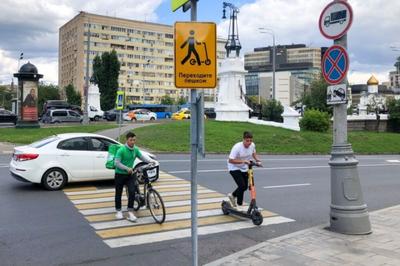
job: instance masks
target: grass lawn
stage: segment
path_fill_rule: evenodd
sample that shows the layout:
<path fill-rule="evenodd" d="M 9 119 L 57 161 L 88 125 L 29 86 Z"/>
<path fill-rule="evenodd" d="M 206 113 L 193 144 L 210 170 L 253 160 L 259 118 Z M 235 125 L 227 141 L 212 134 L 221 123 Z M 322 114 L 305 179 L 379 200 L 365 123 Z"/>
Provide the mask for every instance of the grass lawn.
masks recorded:
<path fill-rule="evenodd" d="M 281 154 L 329 154 L 331 149 L 332 141 L 332 132 L 325 133 L 311 132 L 298 132 L 274 127 L 237 122 L 219 122 L 211 120 L 207 120 L 205 124 L 205 140 L 206 152 L 221 153 L 228 153 L 235 142 L 241 141 L 243 131 L 248 130 L 252 132 L 258 153 Z M 145 147 L 154 151 L 165 152 L 190 152 L 190 147 L 189 143 L 190 135 L 190 121 L 180 121 L 158 125 L 152 125 L 135 129 L 135 132 L 138 136 L 138 145 Z M 349 141 L 352 145 L 356 154 L 387 154 L 400 153 L 400 134 L 392 133 L 386 133 L 366 132 L 349 132 Z"/>
<path fill-rule="evenodd" d="M 67 126 L 40 128 L 30 128 L 24 129 L 18 128 L 0 128 L 0 142 L 8 142 L 20 144 L 28 144 L 46 137 L 56 134 L 76 132 L 83 132 L 92 133 L 94 132 L 112 128 L 114 128 L 118 125 L 104 124 L 90 124 L 92 125 Z"/>

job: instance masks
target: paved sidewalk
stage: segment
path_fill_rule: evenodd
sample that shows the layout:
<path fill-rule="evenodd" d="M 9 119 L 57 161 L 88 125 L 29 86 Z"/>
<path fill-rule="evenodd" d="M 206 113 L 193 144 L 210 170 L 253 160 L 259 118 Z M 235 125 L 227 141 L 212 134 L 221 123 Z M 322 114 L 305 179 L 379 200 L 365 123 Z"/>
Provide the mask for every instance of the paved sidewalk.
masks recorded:
<path fill-rule="evenodd" d="M 324 229 L 325 226 L 319 226 L 315 227 L 272 239 L 226 257 L 210 263 L 206 266 L 226 265 L 252 265 L 256 266 L 273 265 L 352 265 L 400 265 L 400 205 L 395 206 L 370 213 L 370 217 L 372 226 L 373 234 L 359 236 L 334 233 Z"/>

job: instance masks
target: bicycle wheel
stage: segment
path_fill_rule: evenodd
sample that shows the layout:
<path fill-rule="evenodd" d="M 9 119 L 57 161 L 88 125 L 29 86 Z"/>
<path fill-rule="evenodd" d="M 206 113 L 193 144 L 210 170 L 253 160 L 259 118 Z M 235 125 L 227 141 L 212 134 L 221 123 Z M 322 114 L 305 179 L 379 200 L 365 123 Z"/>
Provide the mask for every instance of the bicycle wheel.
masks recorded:
<path fill-rule="evenodd" d="M 150 189 L 147 194 L 147 201 L 148 207 L 152 216 L 156 222 L 156 223 L 160 224 L 164 222 L 166 217 L 165 208 L 163 201 L 160 195 L 156 190 L 152 189 Z"/>

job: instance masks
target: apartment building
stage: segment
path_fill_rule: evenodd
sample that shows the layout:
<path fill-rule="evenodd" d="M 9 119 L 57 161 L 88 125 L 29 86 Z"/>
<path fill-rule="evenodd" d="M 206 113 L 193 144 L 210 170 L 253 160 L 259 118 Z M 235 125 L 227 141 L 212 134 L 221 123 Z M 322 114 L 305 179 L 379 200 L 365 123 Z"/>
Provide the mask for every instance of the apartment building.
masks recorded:
<path fill-rule="evenodd" d="M 59 85 L 61 89 L 70 84 L 83 93 L 85 84 L 87 47 L 89 47 L 89 76 L 92 76 L 92 63 L 95 56 L 114 49 L 117 53 L 121 66 L 119 80 L 119 87 L 126 92 L 127 103 L 138 102 L 154 103 L 159 102 L 162 96 L 168 95 L 176 99 L 180 96 L 180 90 L 176 89 L 173 82 L 174 66 L 174 61 L 173 57 L 174 49 L 173 26 L 124 19 L 81 12 L 79 14 L 60 28 L 59 33 Z M 90 46 L 87 41 L 90 28 Z"/>
<path fill-rule="evenodd" d="M 277 45 L 275 48 L 275 70 L 278 76 L 278 72 L 286 72 L 281 75 L 291 82 L 286 82 L 287 88 L 282 88 L 280 93 L 277 88 L 276 94 L 277 100 L 290 104 L 294 101 L 298 100 L 304 90 L 309 86 L 312 81 L 321 71 L 321 59 L 326 48 L 322 47 L 316 48 L 307 47 L 303 44 L 293 44 L 291 45 Z M 273 47 L 269 46 L 267 47 L 255 48 L 253 52 L 245 53 L 245 69 L 249 72 L 246 76 L 246 90 L 252 95 L 271 96 L 270 90 L 272 86 L 270 81 L 263 81 L 265 79 L 270 80 L 273 69 Z"/>
<path fill-rule="evenodd" d="M 174 31 L 173 26 L 98 15 L 85 12 L 80 12 L 79 14 L 62 26 L 59 30 L 59 87 L 63 88 L 71 83 L 83 95 L 85 84 L 87 51 L 89 46 L 89 78 L 92 74 L 92 63 L 95 56 L 114 49 L 117 53 L 121 65 L 119 79 L 119 87 L 126 92 L 126 103 L 159 103 L 162 96 L 167 95 L 175 99 L 182 97 L 188 98 L 189 94 L 187 90 L 174 88 Z M 215 98 L 215 90 L 206 90 L 206 96 L 210 99 Z M 223 40 L 218 40 L 219 55 L 221 55 L 221 49 Z M 90 46 L 88 44 L 89 26 L 90 28 Z"/>

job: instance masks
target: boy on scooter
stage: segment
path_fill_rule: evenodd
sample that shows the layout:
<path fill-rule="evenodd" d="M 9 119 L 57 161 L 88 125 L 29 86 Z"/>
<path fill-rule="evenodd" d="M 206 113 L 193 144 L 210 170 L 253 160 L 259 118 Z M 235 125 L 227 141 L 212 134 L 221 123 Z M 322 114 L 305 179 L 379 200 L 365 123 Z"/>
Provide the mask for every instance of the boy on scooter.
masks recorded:
<path fill-rule="evenodd" d="M 228 164 L 228 170 L 238 186 L 234 192 L 228 194 L 229 199 L 232 207 L 236 207 L 239 209 L 244 209 L 242 206 L 244 193 L 248 187 L 248 166 L 253 158 L 257 164 L 261 165 L 261 161 L 256 153 L 255 145 L 253 142 L 253 136 L 251 132 L 245 131 L 243 134 L 243 140 L 237 143 L 233 146 L 229 155 Z"/>

